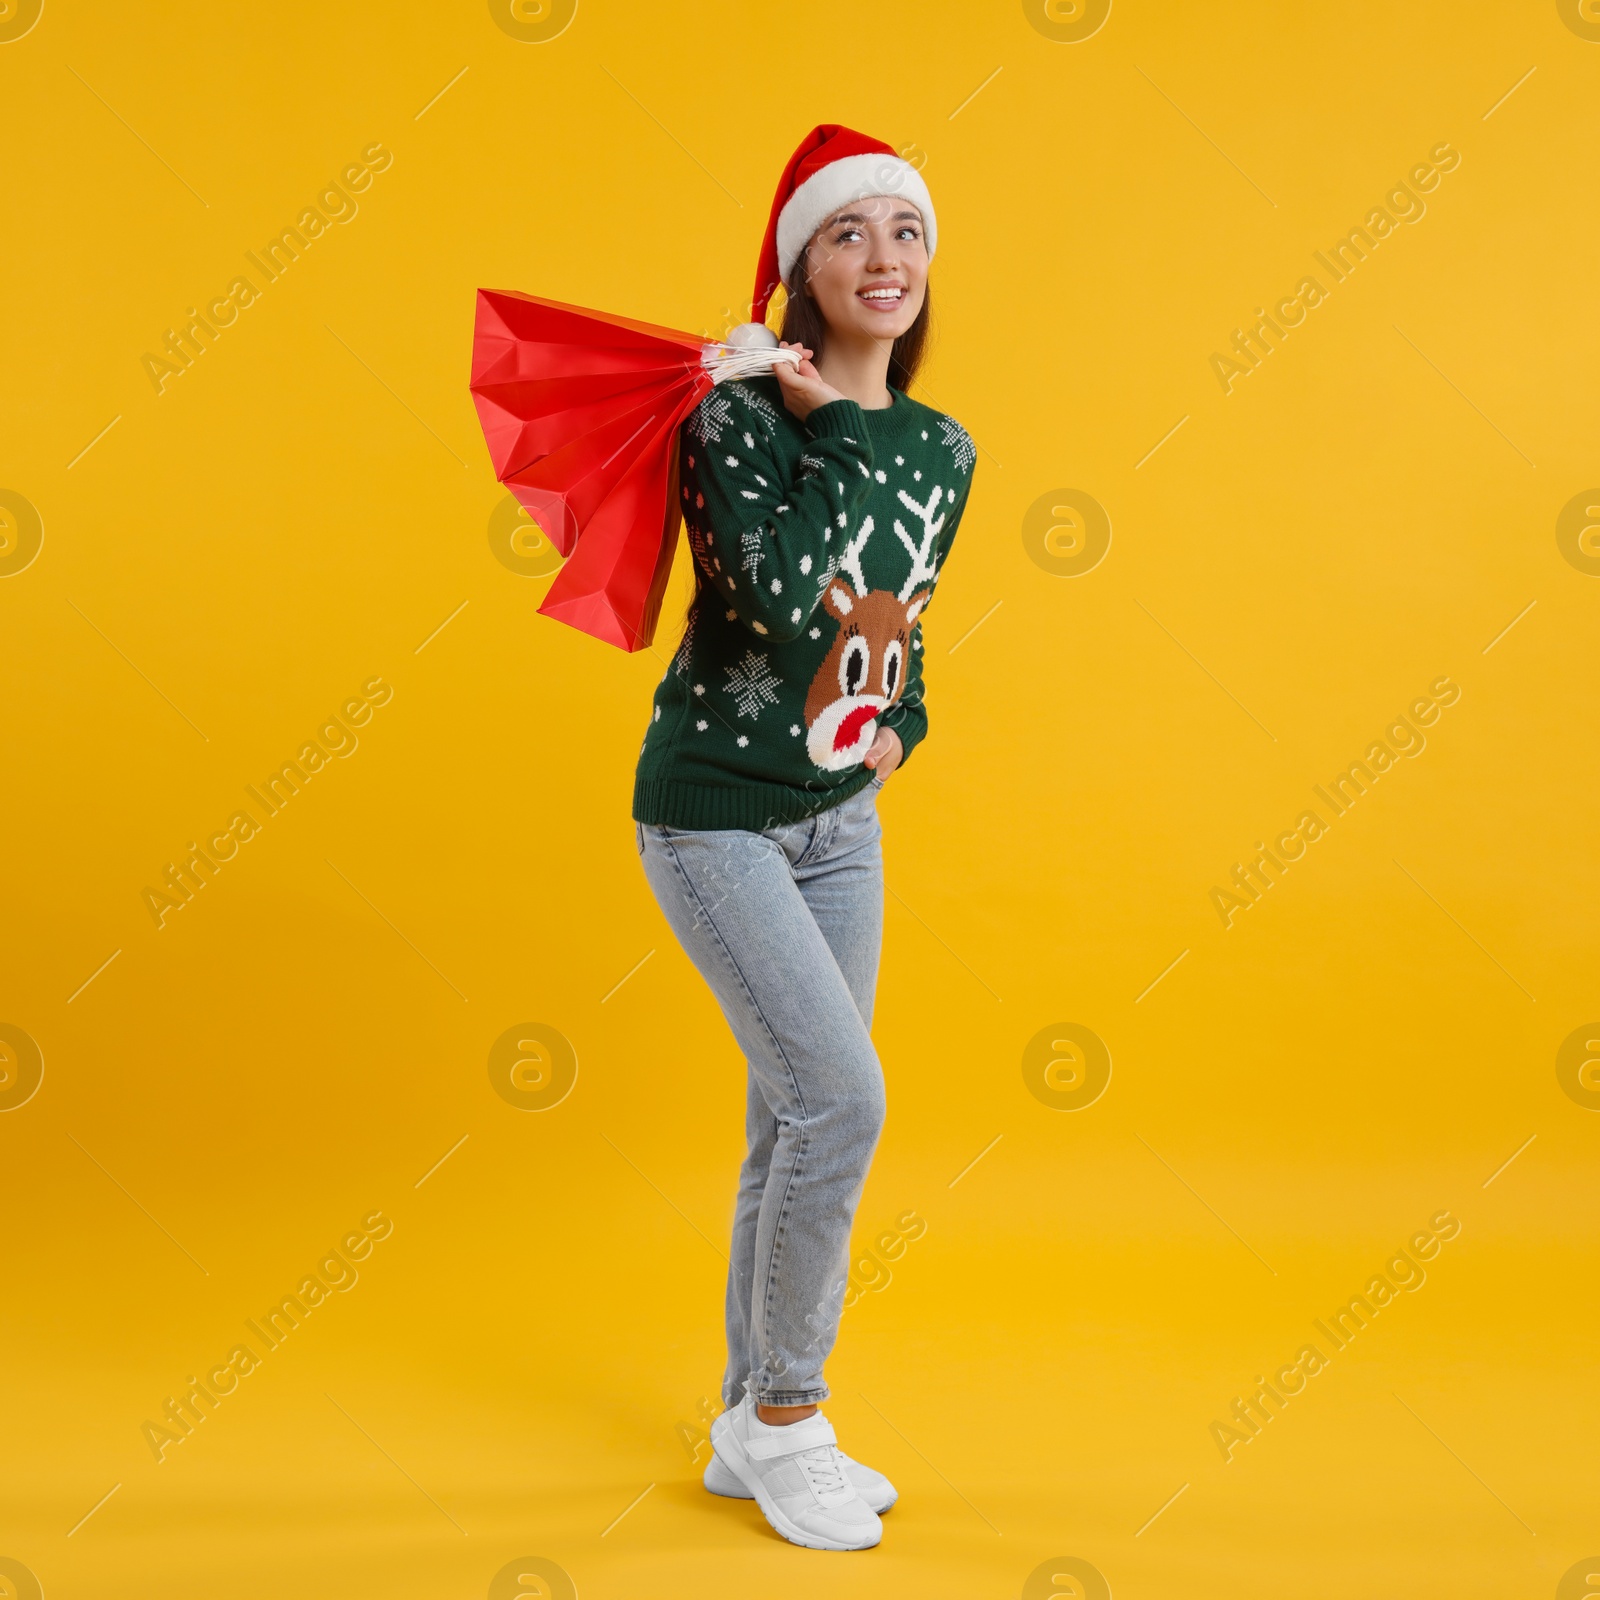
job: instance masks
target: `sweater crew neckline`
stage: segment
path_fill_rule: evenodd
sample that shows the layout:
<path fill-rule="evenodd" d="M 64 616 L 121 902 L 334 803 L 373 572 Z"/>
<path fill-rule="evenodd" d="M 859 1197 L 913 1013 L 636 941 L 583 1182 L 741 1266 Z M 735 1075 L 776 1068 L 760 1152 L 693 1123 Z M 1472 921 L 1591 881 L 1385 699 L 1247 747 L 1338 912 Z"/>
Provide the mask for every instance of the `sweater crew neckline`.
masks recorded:
<path fill-rule="evenodd" d="M 924 428 L 928 426 L 929 410 L 892 385 L 886 385 L 893 398 L 892 406 L 868 410 L 848 396 L 816 408 L 803 426 L 810 432 L 837 432 L 839 423 L 848 417 L 852 423 L 858 415 L 870 438 L 882 440 L 902 436 L 915 427 L 920 417 Z M 779 407 L 783 406 L 782 394 L 776 379 L 765 376 L 753 381 L 752 387 L 769 385 Z"/>
<path fill-rule="evenodd" d="M 876 436 L 887 437 L 901 433 L 912 424 L 918 409 L 903 392 L 890 385 L 886 385 L 894 401 L 889 407 L 872 409 L 860 408 L 870 433 Z"/>

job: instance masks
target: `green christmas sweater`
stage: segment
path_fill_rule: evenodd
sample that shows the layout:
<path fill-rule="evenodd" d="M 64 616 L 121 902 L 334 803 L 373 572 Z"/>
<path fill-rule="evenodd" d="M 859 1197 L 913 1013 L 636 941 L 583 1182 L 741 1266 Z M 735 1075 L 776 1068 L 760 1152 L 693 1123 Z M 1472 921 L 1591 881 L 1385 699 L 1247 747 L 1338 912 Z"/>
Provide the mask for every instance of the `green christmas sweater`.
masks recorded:
<path fill-rule="evenodd" d="M 812 815 L 853 795 L 872 780 L 862 760 L 881 726 L 895 729 L 908 759 L 928 729 L 922 673 L 922 622 L 967 503 L 975 460 L 974 443 L 958 423 L 891 388 L 892 405 L 870 411 L 847 399 L 820 406 L 802 424 L 785 406 L 775 377 L 715 387 L 685 422 L 680 433 L 679 493 L 698 581 L 681 644 L 657 690 L 636 773 L 632 814 L 636 821 L 685 828 L 755 830 Z"/>

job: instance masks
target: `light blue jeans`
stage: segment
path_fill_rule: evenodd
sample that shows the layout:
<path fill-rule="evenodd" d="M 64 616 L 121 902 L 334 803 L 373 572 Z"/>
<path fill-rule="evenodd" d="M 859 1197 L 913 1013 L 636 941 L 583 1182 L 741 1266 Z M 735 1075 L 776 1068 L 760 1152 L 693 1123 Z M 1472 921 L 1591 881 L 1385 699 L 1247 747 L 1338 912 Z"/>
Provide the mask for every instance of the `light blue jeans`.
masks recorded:
<path fill-rule="evenodd" d="M 799 822 L 752 830 L 689 830 L 635 823 L 647 879 L 673 931 L 716 997 L 748 1064 L 747 1144 L 735 1206 L 726 1304 L 728 1358 L 722 1400 L 731 1407 L 748 1391 L 759 1404 L 794 1407 L 828 1398 L 822 1366 L 834 1343 L 845 1292 L 850 1228 L 885 1116 L 884 1078 L 869 1034 L 884 920 L 877 778 L 854 796 Z"/>

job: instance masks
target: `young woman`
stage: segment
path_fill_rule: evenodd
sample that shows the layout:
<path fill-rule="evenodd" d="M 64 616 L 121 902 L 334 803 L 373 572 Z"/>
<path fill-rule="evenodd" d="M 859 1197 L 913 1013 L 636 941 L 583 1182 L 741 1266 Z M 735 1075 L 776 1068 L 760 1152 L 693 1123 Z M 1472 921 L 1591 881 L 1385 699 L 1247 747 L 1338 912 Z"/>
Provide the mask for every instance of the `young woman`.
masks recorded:
<path fill-rule="evenodd" d="M 884 1118 L 884 1082 L 870 1034 L 882 925 L 882 871 L 876 796 L 925 735 L 921 623 L 968 500 L 975 451 L 959 424 L 907 397 L 929 327 L 927 275 L 937 236 L 933 206 L 920 175 L 882 143 L 833 125 L 816 128 L 790 162 L 773 205 L 753 307 L 758 319 L 780 279 L 787 292 L 783 344 L 804 359 L 747 382 L 720 383 L 684 424 L 680 447 L 681 499 L 698 582 L 681 646 L 658 690 L 638 765 L 632 812 L 646 876 L 674 932 L 718 1000 L 748 1064 L 747 1152 L 737 1193 L 726 1301 L 728 1361 L 705 1486 L 714 1493 L 755 1498 L 772 1526 L 793 1543 L 834 1551 L 873 1547 L 896 1491 L 882 1475 L 842 1454 L 819 1408 L 845 1291 L 850 1227 Z"/>

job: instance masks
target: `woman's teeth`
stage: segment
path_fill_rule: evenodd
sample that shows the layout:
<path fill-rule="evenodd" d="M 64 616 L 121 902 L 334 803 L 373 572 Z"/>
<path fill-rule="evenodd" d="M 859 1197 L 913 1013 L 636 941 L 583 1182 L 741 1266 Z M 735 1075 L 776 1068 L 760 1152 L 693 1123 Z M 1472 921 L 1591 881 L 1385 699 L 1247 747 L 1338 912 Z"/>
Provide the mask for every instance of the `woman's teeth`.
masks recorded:
<path fill-rule="evenodd" d="M 869 289 L 859 292 L 858 297 L 871 302 L 897 304 L 903 299 L 904 289 L 897 288 Z"/>

